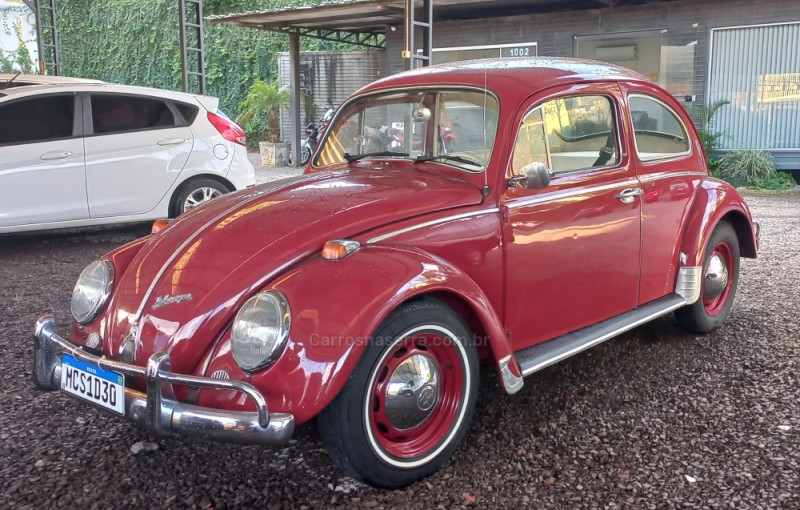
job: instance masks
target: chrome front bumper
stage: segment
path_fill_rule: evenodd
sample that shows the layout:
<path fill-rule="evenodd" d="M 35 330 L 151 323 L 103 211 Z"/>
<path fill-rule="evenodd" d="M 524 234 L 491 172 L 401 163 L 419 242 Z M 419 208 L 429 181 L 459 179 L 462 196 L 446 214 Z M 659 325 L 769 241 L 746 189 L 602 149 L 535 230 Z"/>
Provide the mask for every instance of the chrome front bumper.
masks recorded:
<path fill-rule="evenodd" d="M 244 444 L 277 445 L 284 444 L 291 438 L 294 428 L 294 415 L 283 413 L 269 413 L 265 398 L 253 385 L 240 381 L 220 380 L 196 376 L 175 374 L 170 371 L 170 355 L 165 352 L 154 353 L 148 360 L 146 367 L 122 363 L 93 355 L 57 335 L 52 316 L 43 316 L 37 321 L 34 339 L 34 364 L 33 377 L 34 383 L 39 389 L 52 391 L 61 389 L 62 352 L 106 370 L 144 379 L 146 383 L 146 394 L 125 387 L 125 418 L 139 425 L 160 438 L 173 434 Z M 181 403 L 176 400 L 173 390 L 174 384 L 200 388 L 240 391 L 256 403 L 257 412 L 227 411 Z M 78 398 L 82 402 L 92 404 Z"/>

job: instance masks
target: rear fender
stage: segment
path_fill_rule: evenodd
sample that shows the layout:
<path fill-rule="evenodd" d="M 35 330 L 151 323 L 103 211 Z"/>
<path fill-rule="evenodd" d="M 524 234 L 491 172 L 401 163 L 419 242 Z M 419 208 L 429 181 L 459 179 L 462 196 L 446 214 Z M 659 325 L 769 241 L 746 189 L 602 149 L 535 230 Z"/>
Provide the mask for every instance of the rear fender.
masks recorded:
<path fill-rule="evenodd" d="M 733 226 L 736 232 L 740 247 L 741 255 L 748 258 L 757 258 L 757 242 L 755 230 L 750 212 L 744 200 L 736 189 L 727 183 L 713 178 L 707 178 L 702 182 L 697 191 L 687 221 L 683 236 L 681 247 L 680 266 L 702 266 L 704 254 L 710 237 L 714 229 L 720 221 L 727 221 Z"/>
<path fill-rule="evenodd" d="M 286 350 L 276 363 L 260 374 L 253 374 L 248 378 L 234 363 L 230 354 L 228 332 L 215 353 L 206 374 L 222 369 L 228 372 L 232 379 L 246 380 L 265 393 L 271 411 L 292 413 L 299 424 L 312 418 L 334 399 L 346 382 L 380 323 L 396 308 L 404 302 L 425 295 L 453 295 L 467 303 L 483 327 L 487 338 L 477 337 L 476 342 L 489 343 L 495 361 L 510 357 L 512 366 L 518 370 L 500 320 L 486 297 L 476 283 L 460 270 L 421 250 L 405 247 L 366 246 L 341 261 L 328 261 L 321 258 L 312 259 L 279 278 L 269 288 L 283 293 L 287 298 L 292 314 L 290 337 Z M 226 392 L 203 392 L 202 405 L 214 405 L 225 408 L 237 407 L 238 399 L 220 394 Z"/>

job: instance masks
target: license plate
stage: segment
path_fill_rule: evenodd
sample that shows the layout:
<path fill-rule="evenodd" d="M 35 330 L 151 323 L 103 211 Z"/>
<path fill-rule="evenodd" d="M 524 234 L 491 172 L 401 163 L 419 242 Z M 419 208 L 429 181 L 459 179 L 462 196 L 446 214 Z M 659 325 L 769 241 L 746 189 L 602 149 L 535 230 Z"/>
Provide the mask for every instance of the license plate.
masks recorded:
<path fill-rule="evenodd" d="M 62 354 L 61 389 L 90 402 L 122 415 L 125 413 L 124 398 L 124 375 L 109 371 L 77 359 L 67 354 Z"/>

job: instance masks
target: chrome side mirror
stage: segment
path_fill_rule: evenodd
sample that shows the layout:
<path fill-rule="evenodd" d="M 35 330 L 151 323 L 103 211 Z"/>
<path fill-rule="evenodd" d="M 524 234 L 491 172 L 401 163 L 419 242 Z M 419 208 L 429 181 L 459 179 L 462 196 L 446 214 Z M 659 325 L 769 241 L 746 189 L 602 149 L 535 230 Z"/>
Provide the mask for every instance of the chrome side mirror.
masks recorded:
<path fill-rule="evenodd" d="M 550 171 L 546 164 L 539 161 L 535 161 L 521 168 L 521 173 L 508 180 L 509 187 L 516 187 L 519 185 L 527 189 L 543 189 L 549 185 L 551 177 Z"/>

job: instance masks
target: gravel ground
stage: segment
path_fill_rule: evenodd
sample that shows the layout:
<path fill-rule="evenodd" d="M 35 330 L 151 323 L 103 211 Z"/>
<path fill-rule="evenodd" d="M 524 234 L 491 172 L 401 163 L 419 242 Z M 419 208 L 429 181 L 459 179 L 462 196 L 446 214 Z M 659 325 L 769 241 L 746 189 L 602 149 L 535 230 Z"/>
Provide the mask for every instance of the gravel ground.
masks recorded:
<path fill-rule="evenodd" d="M 256 180 L 258 184 L 274 180 L 278 180 L 299 175 L 303 173 L 304 167 L 298 167 L 285 166 L 275 167 L 269 167 L 262 165 L 260 155 L 258 152 L 249 152 L 248 157 L 251 163 L 254 165 L 256 173 Z"/>
<path fill-rule="evenodd" d="M 439 473 L 402 491 L 378 491 L 343 476 L 326 455 L 313 426 L 301 427 L 289 447 L 273 450 L 172 439 L 155 441 L 158 450 L 132 454 L 133 443 L 154 440 L 130 424 L 98 413 L 59 394 L 34 392 L 30 383 L 31 328 L 39 312 L 54 311 L 61 332 L 69 325 L 68 301 L 74 281 L 85 264 L 110 249 L 147 231 L 142 226 L 0 237 L 0 340 L 3 350 L 0 374 L 0 508 L 385 508 L 522 508 L 800 508 L 800 431 L 798 317 L 800 295 L 800 192 L 770 196 L 750 196 L 748 200 L 765 231 L 759 260 L 743 260 L 739 292 L 731 318 L 720 331 L 702 338 L 683 333 L 666 317 L 528 378 L 523 390 L 515 396 L 504 395 L 492 370 L 484 370 L 476 417 L 464 445 Z"/>

